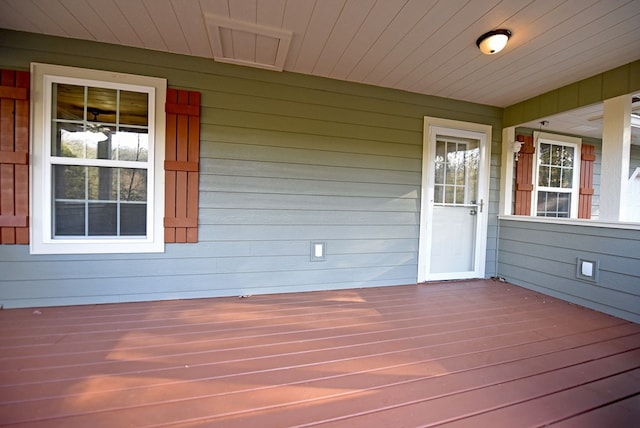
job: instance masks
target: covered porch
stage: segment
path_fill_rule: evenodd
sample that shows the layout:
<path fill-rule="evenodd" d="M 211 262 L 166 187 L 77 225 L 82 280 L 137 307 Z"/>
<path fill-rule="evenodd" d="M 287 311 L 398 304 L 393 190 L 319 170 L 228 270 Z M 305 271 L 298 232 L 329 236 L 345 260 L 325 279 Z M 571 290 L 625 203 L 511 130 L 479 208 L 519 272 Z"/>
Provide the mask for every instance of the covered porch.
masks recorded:
<path fill-rule="evenodd" d="M 401 427 L 436 426 L 459 427 L 534 427 L 550 425 L 564 427 L 632 426 L 640 417 L 640 325 L 499 281 L 479 280 L 390 287 L 223 298 L 5 310 L 0 312 L 0 377 L 1 423 L 6 426 L 71 427 L 157 426 L 292 427 L 296 426 Z"/>

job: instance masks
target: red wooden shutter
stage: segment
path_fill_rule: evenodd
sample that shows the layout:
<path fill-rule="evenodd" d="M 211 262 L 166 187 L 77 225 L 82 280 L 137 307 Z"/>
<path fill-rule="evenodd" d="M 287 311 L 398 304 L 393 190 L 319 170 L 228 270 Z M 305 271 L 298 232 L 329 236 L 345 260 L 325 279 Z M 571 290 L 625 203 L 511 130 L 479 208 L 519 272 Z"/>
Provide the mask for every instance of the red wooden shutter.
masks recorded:
<path fill-rule="evenodd" d="M 587 145 L 583 144 L 581 151 L 580 182 L 578 212 L 578 218 L 587 219 L 591 218 L 592 197 L 594 192 L 593 185 L 593 167 L 595 159 L 595 147 L 591 145 Z"/>
<path fill-rule="evenodd" d="M 516 138 L 523 144 L 519 153 L 516 168 L 515 210 L 514 211 L 515 215 L 531 215 L 531 196 L 533 189 L 533 160 L 535 149 L 532 136 L 522 136 L 520 135 Z"/>
<path fill-rule="evenodd" d="M 29 208 L 29 97 L 29 89 L 30 77 L 28 72 L 8 70 L 0 70 L 0 244 L 28 244 L 29 240 L 28 218 Z"/>
<path fill-rule="evenodd" d="M 172 243 L 198 242 L 199 158 L 200 130 L 200 93 L 184 90 L 168 89 L 166 107 L 166 144 L 165 167 L 165 242 Z"/>

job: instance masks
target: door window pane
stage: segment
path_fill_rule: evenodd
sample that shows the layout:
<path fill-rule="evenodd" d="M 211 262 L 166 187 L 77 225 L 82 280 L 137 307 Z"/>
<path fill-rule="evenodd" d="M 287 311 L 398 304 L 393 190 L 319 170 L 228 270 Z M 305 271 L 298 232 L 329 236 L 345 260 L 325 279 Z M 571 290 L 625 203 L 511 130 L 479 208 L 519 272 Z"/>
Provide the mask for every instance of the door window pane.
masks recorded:
<path fill-rule="evenodd" d="M 479 154 L 478 142 L 474 140 L 448 138 L 443 136 L 436 141 L 436 149 L 434 167 L 434 199 L 434 203 L 456 204 L 454 205 L 469 204 L 476 200 Z"/>

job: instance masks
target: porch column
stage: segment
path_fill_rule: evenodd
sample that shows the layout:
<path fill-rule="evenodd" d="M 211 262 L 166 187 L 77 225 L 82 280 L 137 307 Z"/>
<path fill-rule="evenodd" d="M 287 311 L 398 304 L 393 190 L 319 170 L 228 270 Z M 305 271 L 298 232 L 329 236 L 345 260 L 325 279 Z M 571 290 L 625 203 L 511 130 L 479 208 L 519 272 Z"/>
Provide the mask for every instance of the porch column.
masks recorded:
<path fill-rule="evenodd" d="M 600 198 L 600 210 L 599 219 L 606 221 L 621 221 L 625 220 L 626 192 L 629 175 L 629 171 L 631 132 L 630 122 L 631 116 L 631 95 L 624 95 L 604 101 L 603 133 L 601 175 Z"/>
<path fill-rule="evenodd" d="M 514 161 L 513 142 L 516 141 L 515 127 L 509 127 L 502 130 L 502 142 L 500 192 L 499 209 L 499 215 L 513 215 L 513 189 Z"/>

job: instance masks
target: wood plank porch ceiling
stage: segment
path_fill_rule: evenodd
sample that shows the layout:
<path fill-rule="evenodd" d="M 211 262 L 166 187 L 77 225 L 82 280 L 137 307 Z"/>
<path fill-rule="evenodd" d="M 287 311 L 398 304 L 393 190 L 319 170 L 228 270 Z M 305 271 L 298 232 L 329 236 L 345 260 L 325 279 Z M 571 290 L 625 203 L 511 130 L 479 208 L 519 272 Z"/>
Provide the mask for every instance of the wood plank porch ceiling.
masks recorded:
<path fill-rule="evenodd" d="M 564 427 L 631 426 L 640 419 L 640 326 L 508 284 L 483 281 L 263 296 L 32 309 L 0 311 L 0 424 L 14 427 L 155 427 L 159 426 L 290 427 L 314 426 L 331 427 L 533 427 L 550 425 Z"/>

